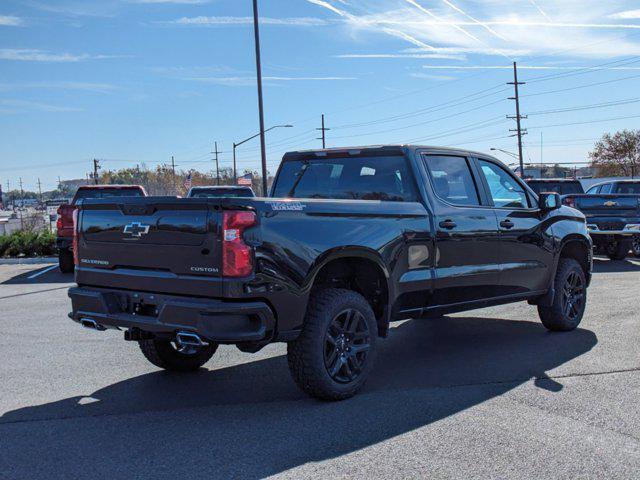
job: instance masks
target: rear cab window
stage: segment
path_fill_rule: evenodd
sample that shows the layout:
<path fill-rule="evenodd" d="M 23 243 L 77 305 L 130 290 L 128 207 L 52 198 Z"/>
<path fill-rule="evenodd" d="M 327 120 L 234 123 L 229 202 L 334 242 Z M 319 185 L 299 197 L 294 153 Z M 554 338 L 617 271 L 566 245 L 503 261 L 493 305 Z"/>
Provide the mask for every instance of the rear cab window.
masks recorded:
<path fill-rule="evenodd" d="M 73 201 L 75 204 L 78 200 L 85 199 L 100 199 L 116 197 L 132 196 L 135 197 L 143 196 L 142 190 L 137 188 L 116 188 L 112 189 L 106 188 L 98 188 L 92 189 L 86 188 L 88 189 L 80 189 L 77 191 Z"/>
<path fill-rule="evenodd" d="M 435 194 L 441 199 L 453 205 L 468 206 L 480 206 L 480 201 L 477 188 L 468 161 L 466 157 L 449 155 L 424 155 L 423 157 L 431 178 Z"/>
<path fill-rule="evenodd" d="M 584 193 L 580 182 L 561 182 L 539 181 L 533 181 L 526 182 L 537 194 L 545 192 L 554 192 L 561 195 L 576 194 L 580 194 Z"/>
<path fill-rule="evenodd" d="M 195 198 L 216 198 L 239 197 L 254 197 L 252 190 L 246 189 L 226 189 L 220 188 L 210 189 L 201 188 L 197 189 L 194 189 L 188 197 Z"/>
<path fill-rule="evenodd" d="M 272 192 L 272 197 L 291 198 L 344 199 L 417 202 L 417 195 L 412 173 L 405 156 L 347 156 L 343 157 L 319 158 L 283 161 Z"/>

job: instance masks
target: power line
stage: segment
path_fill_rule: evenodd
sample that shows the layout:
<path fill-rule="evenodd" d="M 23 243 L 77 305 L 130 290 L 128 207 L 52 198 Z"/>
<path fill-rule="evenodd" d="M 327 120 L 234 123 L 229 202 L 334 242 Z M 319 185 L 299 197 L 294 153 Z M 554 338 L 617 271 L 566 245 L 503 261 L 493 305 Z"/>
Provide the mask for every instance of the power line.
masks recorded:
<path fill-rule="evenodd" d="M 561 89 L 532 93 L 521 96 L 524 97 L 528 97 L 544 95 L 564 92 L 577 90 L 594 86 L 598 86 L 618 82 L 636 78 L 640 78 L 640 74 L 635 75 L 599 82 L 593 83 L 571 87 Z"/>
<path fill-rule="evenodd" d="M 549 125 L 544 125 L 528 127 L 530 129 L 553 128 L 551 127 L 569 126 L 582 125 L 600 123 L 611 121 L 619 120 L 640 118 L 640 115 L 633 115 L 629 116 L 621 116 L 595 120 L 579 122 L 562 123 Z"/>

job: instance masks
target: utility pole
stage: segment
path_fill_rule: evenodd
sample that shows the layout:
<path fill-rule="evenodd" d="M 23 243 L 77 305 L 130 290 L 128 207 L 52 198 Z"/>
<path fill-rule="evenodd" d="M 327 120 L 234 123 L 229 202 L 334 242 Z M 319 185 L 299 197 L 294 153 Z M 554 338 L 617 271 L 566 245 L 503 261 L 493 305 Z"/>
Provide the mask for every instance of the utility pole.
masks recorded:
<path fill-rule="evenodd" d="M 21 231 L 22 230 L 24 229 L 23 212 L 24 204 L 23 202 L 19 210 L 20 214 Z M 24 201 L 24 195 L 22 178 L 20 176 L 19 178 L 19 183 L 21 195 L 21 200 Z"/>
<path fill-rule="evenodd" d="M 216 168 L 216 173 L 217 185 L 220 185 L 219 166 L 219 161 L 218 154 L 223 152 L 218 151 L 217 145 L 217 141 L 215 141 L 214 144 L 214 151 L 210 153 L 216 154 L 215 155 L 215 159 L 214 157 Z M 235 164 L 234 162 L 234 166 L 235 168 Z"/>
<path fill-rule="evenodd" d="M 233 183 L 235 186 L 237 182 L 236 163 L 236 149 L 238 145 L 234 141 L 233 146 L 233 177 L 234 181 Z"/>
<path fill-rule="evenodd" d="M 329 128 L 325 128 L 324 114 L 322 114 L 321 117 L 321 128 L 315 128 L 323 133 L 320 134 L 323 135 L 319 138 L 316 139 L 322 140 L 322 149 L 326 148 L 325 137 L 325 131 L 327 131 L 331 129 Z"/>
<path fill-rule="evenodd" d="M 38 183 L 37 181 L 39 196 L 39 201 L 42 202 L 42 198 L 41 183 L 40 178 L 38 178 Z"/>
<path fill-rule="evenodd" d="M 257 76 L 258 98 L 259 116 L 260 132 L 261 157 L 262 169 L 262 178 L 263 196 L 267 196 L 267 174 L 266 151 L 265 142 L 264 117 L 262 91 L 262 79 L 260 53 L 258 11 L 257 0 L 253 0 L 254 31 L 256 58 L 256 70 Z M 234 163 L 234 178 L 235 176 L 235 161 Z"/>
<path fill-rule="evenodd" d="M 93 172 L 94 180 L 94 184 L 97 185 L 98 183 L 98 169 L 100 168 L 99 161 L 100 160 L 94 159 L 93 160 L 93 166 L 94 174 Z"/>
<path fill-rule="evenodd" d="M 171 157 L 172 173 L 172 184 L 174 192 L 175 193 L 177 193 L 176 181 L 175 168 L 175 162 L 173 154 Z"/>
<path fill-rule="evenodd" d="M 522 147 L 522 136 L 527 134 L 526 129 L 524 131 L 521 127 L 521 119 L 525 119 L 528 117 L 520 115 L 519 94 L 518 86 L 526 84 L 523 82 L 518 82 L 517 73 L 517 64 L 514 60 L 513 65 L 514 81 L 506 83 L 509 85 L 514 85 L 515 95 L 514 97 L 509 97 L 509 100 L 515 100 L 516 110 L 516 116 L 507 116 L 508 119 L 515 119 L 517 123 L 517 129 L 510 129 L 510 131 L 515 132 L 518 139 L 518 151 L 520 171 L 521 177 L 524 178 L 523 150 Z"/>

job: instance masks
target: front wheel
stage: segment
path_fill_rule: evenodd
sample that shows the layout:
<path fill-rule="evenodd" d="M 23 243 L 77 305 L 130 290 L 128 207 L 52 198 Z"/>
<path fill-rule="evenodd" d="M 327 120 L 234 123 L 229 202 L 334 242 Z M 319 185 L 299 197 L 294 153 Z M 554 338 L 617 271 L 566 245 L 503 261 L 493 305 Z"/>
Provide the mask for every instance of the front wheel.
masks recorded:
<path fill-rule="evenodd" d="M 624 260 L 627 256 L 630 249 L 629 241 L 620 241 L 618 242 L 614 242 L 607 245 L 607 256 L 612 260 Z"/>
<path fill-rule="evenodd" d="M 138 342 L 143 355 L 153 364 L 164 369 L 174 371 L 193 371 L 199 368 L 212 358 L 217 349 L 217 344 L 211 344 L 199 347 L 193 346 L 181 346 L 175 342 L 164 340 L 148 339 L 150 340 L 141 340 Z"/>
<path fill-rule="evenodd" d="M 634 235 L 632 242 L 632 245 L 631 250 L 634 256 L 640 258 L 640 235 Z"/>
<path fill-rule="evenodd" d="M 303 329 L 299 337 L 288 344 L 287 354 L 289 367 L 294 380 L 303 391 L 312 396 L 324 400 L 341 400 L 353 396 L 362 387 L 371 371 L 375 357 L 377 330 L 376 318 L 367 300 L 359 294 L 351 290 L 327 288 L 312 295 L 308 308 Z"/>
<path fill-rule="evenodd" d="M 587 296 L 587 287 L 585 274 L 581 266 L 576 260 L 569 258 L 560 258 L 554 281 L 555 294 L 552 306 L 538 306 L 539 317 L 546 328 L 552 331 L 570 331 L 575 329 L 580 323 L 585 311 Z"/>

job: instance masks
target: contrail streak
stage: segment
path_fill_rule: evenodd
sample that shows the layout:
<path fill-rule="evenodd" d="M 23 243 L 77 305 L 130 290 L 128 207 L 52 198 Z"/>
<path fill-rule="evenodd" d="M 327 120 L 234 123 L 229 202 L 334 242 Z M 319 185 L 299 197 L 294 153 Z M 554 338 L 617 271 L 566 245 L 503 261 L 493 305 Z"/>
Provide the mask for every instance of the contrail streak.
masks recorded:
<path fill-rule="evenodd" d="M 441 23 L 452 27 L 456 29 L 465 35 L 480 43 L 484 43 L 482 41 L 456 24 L 450 22 L 446 22 L 418 3 L 414 0 L 405 0 L 410 4 L 417 8 L 424 13 L 439 21 Z"/>
<path fill-rule="evenodd" d="M 552 21 L 551 19 L 546 13 L 537 3 L 535 0 L 529 0 L 529 1 L 540 13 L 542 15 L 550 22 Z"/>
<path fill-rule="evenodd" d="M 463 15 L 477 24 L 481 26 L 498 38 L 502 40 L 507 41 L 507 39 L 499 34 L 493 29 L 486 24 L 478 20 L 464 11 L 460 8 L 448 0 L 442 0 L 445 4 Z"/>

